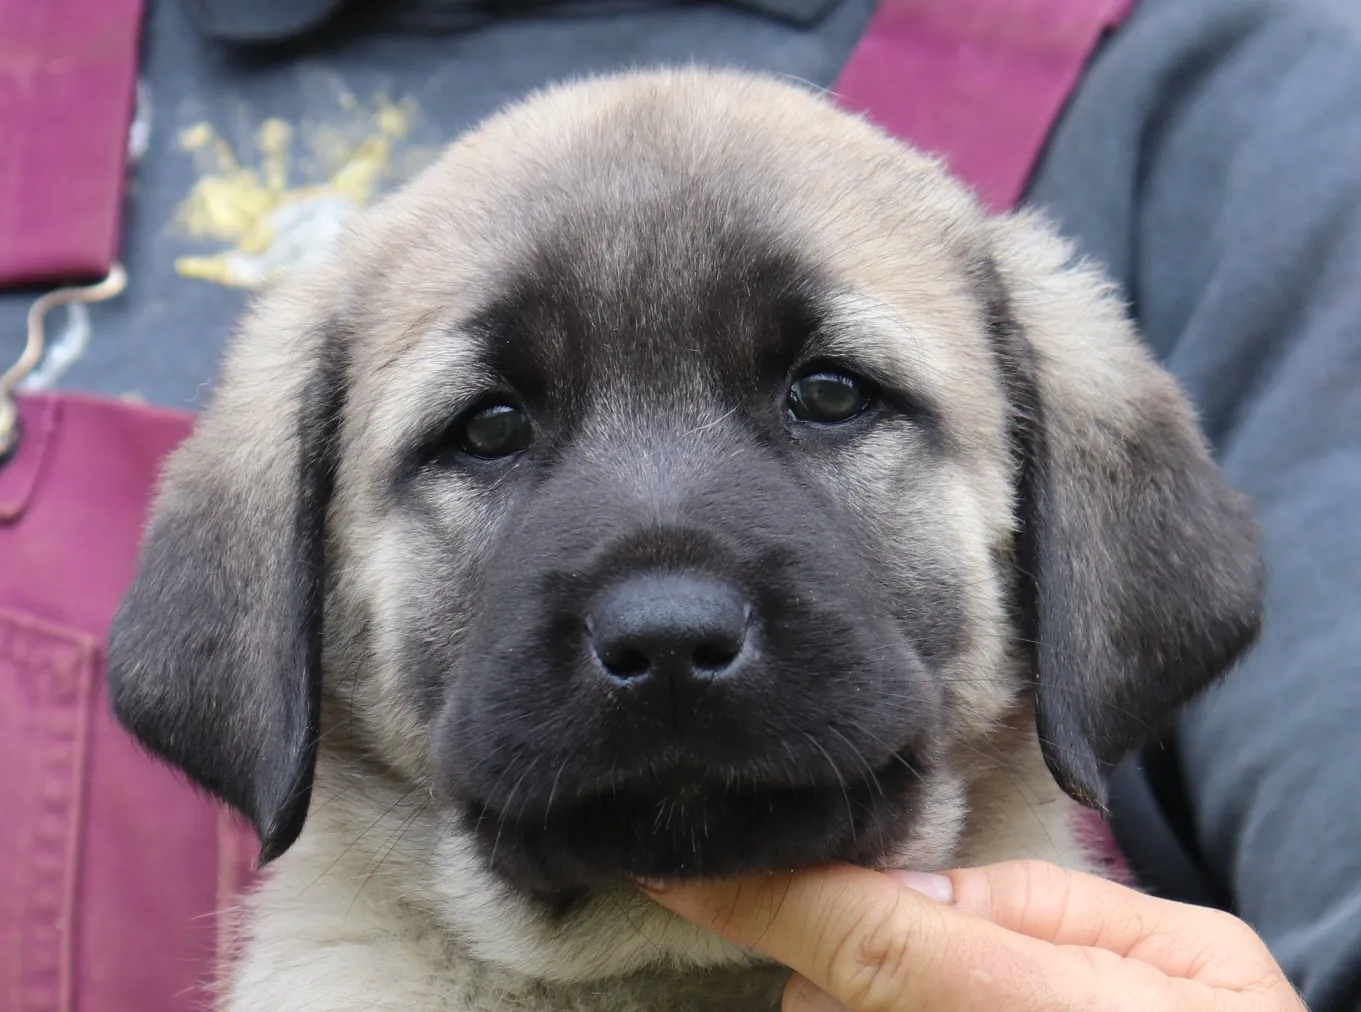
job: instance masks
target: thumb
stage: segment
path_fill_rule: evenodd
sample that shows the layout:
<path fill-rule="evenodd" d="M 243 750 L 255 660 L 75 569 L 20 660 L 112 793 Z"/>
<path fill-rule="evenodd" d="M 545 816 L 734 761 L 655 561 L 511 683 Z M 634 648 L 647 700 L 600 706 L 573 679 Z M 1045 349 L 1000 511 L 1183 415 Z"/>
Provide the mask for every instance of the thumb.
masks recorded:
<path fill-rule="evenodd" d="M 927 1007 L 949 1008 L 952 1012 L 994 1012 L 999 1006 L 1023 1012 L 1060 1012 L 1097 1007 L 1080 988 L 1058 996 L 1045 980 L 1063 971 L 1055 964 L 1052 947 L 956 910 L 873 870 L 840 865 L 816 870 L 751 875 L 719 882 L 674 884 L 644 889 L 662 905 L 740 945 L 762 952 L 789 967 L 854 1012 L 895 1012 Z"/>

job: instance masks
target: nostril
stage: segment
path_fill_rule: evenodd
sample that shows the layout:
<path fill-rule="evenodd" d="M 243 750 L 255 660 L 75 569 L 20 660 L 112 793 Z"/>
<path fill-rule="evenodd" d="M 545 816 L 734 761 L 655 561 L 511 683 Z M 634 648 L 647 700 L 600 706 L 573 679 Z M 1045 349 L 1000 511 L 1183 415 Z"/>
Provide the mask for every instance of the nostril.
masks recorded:
<path fill-rule="evenodd" d="M 729 668 L 736 659 L 741 649 L 741 642 L 716 641 L 699 645 L 694 651 L 692 656 L 694 666 L 697 670 L 709 673 L 717 673 Z"/>
<path fill-rule="evenodd" d="M 636 649 L 620 649 L 606 650 L 599 655 L 600 661 L 611 675 L 617 678 L 627 680 L 647 675 L 652 663 L 646 654 Z"/>

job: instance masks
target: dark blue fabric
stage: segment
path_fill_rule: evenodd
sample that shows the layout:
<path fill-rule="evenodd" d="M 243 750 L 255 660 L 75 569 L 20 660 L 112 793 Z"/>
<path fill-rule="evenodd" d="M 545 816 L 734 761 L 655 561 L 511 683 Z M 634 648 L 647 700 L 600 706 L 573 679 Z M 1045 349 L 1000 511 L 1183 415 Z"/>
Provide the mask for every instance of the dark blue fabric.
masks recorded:
<path fill-rule="evenodd" d="M 379 29 L 394 27 L 422 29 L 471 29 L 508 16 L 567 17 L 595 16 L 686 4 L 690 0 L 181 0 L 195 30 L 206 38 L 238 44 L 261 45 L 290 40 L 307 31 L 328 27 L 338 18 L 359 15 Z M 813 25 L 841 0 L 727 0 L 733 4 L 800 25 Z"/>

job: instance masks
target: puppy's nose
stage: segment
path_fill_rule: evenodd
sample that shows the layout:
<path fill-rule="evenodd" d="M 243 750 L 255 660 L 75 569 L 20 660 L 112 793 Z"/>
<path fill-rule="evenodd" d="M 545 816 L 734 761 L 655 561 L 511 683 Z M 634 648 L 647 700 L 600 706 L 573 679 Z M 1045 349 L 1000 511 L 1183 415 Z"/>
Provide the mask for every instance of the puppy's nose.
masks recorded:
<path fill-rule="evenodd" d="M 625 704 L 674 722 L 694 708 L 716 684 L 736 673 L 747 636 L 749 608 L 742 595 L 725 582 L 688 575 L 658 575 L 631 578 L 607 590 L 590 610 L 586 626 L 602 671 Z"/>

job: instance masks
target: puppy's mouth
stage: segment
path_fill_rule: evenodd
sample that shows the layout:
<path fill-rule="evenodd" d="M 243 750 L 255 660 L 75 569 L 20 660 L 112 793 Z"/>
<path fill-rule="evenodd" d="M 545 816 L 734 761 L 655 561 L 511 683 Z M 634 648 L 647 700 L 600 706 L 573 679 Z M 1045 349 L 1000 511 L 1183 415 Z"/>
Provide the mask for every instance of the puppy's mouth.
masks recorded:
<path fill-rule="evenodd" d="M 924 774 L 920 760 L 898 752 L 881 767 L 863 766 L 858 777 L 839 771 L 837 784 L 795 784 L 786 788 L 743 783 L 741 778 L 692 777 L 673 773 L 624 782 L 607 791 L 563 798 L 545 810 L 532 813 L 475 801 L 466 806 L 467 819 L 493 871 L 518 888 L 532 893 L 557 895 L 618 884 L 623 879 L 676 880 L 727 876 L 747 872 L 839 861 L 875 865 L 901 841 L 915 808 Z"/>

